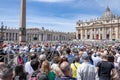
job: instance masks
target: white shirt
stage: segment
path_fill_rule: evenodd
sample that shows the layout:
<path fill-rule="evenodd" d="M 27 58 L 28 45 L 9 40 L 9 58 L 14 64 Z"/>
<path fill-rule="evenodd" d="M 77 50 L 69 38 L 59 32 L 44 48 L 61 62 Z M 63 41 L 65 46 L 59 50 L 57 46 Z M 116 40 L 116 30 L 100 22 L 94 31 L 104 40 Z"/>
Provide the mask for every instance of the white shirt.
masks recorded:
<path fill-rule="evenodd" d="M 118 63 L 120 63 L 120 57 L 118 57 L 117 60 Z"/>
<path fill-rule="evenodd" d="M 29 74 L 33 72 L 34 72 L 34 71 L 31 66 L 30 63 L 32 62 L 30 61 L 26 63 L 25 66 L 25 71 L 29 73 Z"/>
<path fill-rule="evenodd" d="M 59 67 L 58 64 L 54 63 L 51 65 L 51 69 L 54 70 L 57 68 L 55 67 Z"/>
<path fill-rule="evenodd" d="M 30 51 L 31 52 L 35 52 L 35 48 L 31 48 Z"/>
<path fill-rule="evenodd" d="M 96 66 L 98 62 L 102 60 L 101 57 L 97 56 L 95 58 L 94 54 L 92 55 L 93 65 Z"/>

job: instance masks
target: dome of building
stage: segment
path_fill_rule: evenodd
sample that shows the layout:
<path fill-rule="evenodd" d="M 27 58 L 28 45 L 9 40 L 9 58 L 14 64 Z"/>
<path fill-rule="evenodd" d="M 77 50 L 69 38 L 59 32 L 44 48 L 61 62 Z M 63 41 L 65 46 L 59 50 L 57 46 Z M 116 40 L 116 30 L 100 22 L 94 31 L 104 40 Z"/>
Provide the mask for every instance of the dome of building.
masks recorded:
<path fill-rule="evenodd" d="M 109 7 L 107 7 L 105 12 L 104 13 L 101 17 L 101 19 L 110 19 L 115 18 L 115 16 L 111 11 Z"/>

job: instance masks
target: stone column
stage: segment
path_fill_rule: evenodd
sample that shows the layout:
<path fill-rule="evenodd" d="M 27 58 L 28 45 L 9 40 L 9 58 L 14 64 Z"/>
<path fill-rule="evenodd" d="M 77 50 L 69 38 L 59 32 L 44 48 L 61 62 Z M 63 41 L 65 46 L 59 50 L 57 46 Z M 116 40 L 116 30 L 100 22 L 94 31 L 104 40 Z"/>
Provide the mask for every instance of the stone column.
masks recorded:
<path fill-rule="evenodd" d="M 34 41 L 33 38 L 34 38 L 34 34 L 32 34 L 32 41 Z"/>
<path fill-rule="evenodd" d="M 14 33 L 12 33 L 12 41 L 14 41 Z"/>
<path fill-rule="evenodd" d="M 78 37 L 79 31 L 77 29 L 76 34 L 76 39 L 78 39 Z"/>
<path fill-rule="evenodd" d="M 98 31 L 99 35 L 98 33 L 99 36 L 99 39 L 101 39 L 101 36 L 100 27 Z"/>
<path fill-rule="evenodd" d="M 18 41 L 18 33 L 15 34 L 16 36 L 15 40 Z"/>
<path fill-rule="evenodd" d="M 105 28 L 104 27 L 105 30 L 105 34 L 104 32 L 105 39 L 107 39 L 107 35 L 106 37 L 107 33 L 107 29 Z"/>
<path fill-rule="evenodd" d="M 85 28 L 85 35 L 84 39 L 87 39 L 87 30 Z"/>
<path fill-rule="evenodd" d="M 52 34 L 50 34 L 50 41 L 52 41 Z"/>
<path fill-rule="evenodd" d="M 96 41 L 96 29 L 94 27 L 94 38 Z"/>
<path fill-rule="evenodd" d="M 17 33 L 14 33 L 14 40 L 15 42 L 16 35 L 15 34 Z"/>
<path fill-rule="evenodd" d="M 30 33 L 30 41 L 32 41 L 31 35 L 32 36 Z"/>
<path fill-rule="evenodd" d="M 31 34 L 29 34 L 29 41 L 31 41 Z"/>
<path fill-rule="evenodd" d="M 83 29 L 80 30 L 81 36 L 81 40 L 83 40 Z"/>
<path fill-rule="evenodd" d="M 115 39 L 119 40 L 118 39 L 118 27 L 115 27 Z"/>
<path fill-rule="evenodd" d="M 46 41 L 46 34 L 43 34 L 43 41 Z"/>
<path fill-rule="evenodd" d="M 33 40 L 34 34 L 32 34 L 32 42 Z"/>
<path fill-rule="evenodd" d="M 8 34 L 8 42 L 9 40 L 10 35 L 9 37 L 9 31 Z"/>
<path fill-rule="evenodd" d="M 32 34 L 30 34 L 30 41 L 32 41 Z"/>
<path fill-rule="evenodd" d="M 13 33 L 11 33 L 11 41 L 13 41 Z"/>
<path fill-rule="evenodd" d="M 14 33 L 12 33 L 12 41 L 14 41 Z"/>
<path fill-rule="evenodd" d="M 105 39 L 105 34 L 106 36 L 105 32 L 105 28 L 102 28 L 102 38 Z"/>
<path fill-rule="evenodd" d="M 41 34 L 42 33 L 38 34 L 38 41 L 41 41 Z"/>
<path fill-rule="evenodd" d="M 92 39 L 93 33 L 91 28 L 90 31 L 90 39 Z"/>
<path fill-rule="evenodd" d="M 20 17 L 20 26 L 19 37 L 19 41 L 22 42 L 26 42 L 26 0 L 21 0 L 21 4 Z"/>
<path fill-rule="evenodd" d="M 52 33 L 51 36 L 51 41 L 53 41 L 52 37 Z"/>
<path fill-rule="evenodd" d="M 11 41 L 11 33 L 9 33 L 9 41 Z"/>
<path fill-rule="evenodd" d="M 16 36 L 15 34 L 17 33 L 14 33 L 14 34 L 14 41 L 17 41 L 15 40 Z"/>
<path fill-rule="evenodd" d="M 6 42 L 6 32 L 4 32 L 4 39 Z"/>
<path fill-rule="evenodd" d="M 10 33 L 10 41 L 12 41 L 12 33 Z"/>
<path fill-rule="evenodd" d="M 38 38 L 38 33 L 36 34 L 37 40 L 38 41 L 39 41 Z"/>
<path fill-rule="evenodd" d="M 34 42 L 34 38 L 36 34 L 33 34 L 33 40 Z"/>
<path fill-rule="evenodd" d="M 110 40 L 112 40 L 112 30 L 110 26 Z"/>

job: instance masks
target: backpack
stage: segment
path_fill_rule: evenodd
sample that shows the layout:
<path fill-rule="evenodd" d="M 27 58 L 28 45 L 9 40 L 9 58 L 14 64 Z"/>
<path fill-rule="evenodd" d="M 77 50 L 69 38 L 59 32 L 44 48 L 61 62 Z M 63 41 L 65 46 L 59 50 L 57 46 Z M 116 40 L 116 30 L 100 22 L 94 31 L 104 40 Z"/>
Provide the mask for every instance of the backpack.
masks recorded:
<path fill-rule="evenodd" d="M 20 56 L 18 56 L 18 61 L 17 59 L 18 64 L 24 64 L 24 61 L 22 57 Z"/>
<path fill-rule="evenodd" d="M 29 80 L 38 80 L 38 78 L 41 74 L 41 72 L 39 71 L 35 72 L 33 72 L 33 73 L 29 75 Z"/>
<path fill-rule="evenodd" d="M 19 76 L 20 75 L 18 75 L 12 78 L 14 79 L 11 80 L 29 80 L 27 79 L 28 77 L 28 73 L 23 73 L 23 74 Z"/>

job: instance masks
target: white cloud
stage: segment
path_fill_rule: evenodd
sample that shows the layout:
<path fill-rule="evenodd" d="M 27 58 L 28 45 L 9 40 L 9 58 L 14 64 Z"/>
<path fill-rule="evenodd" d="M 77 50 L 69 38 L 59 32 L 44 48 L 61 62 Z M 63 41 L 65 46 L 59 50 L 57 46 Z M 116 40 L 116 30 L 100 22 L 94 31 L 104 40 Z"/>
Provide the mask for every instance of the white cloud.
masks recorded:
<path fill-rule="evenodd" d="M 66 31 L 71 32 L 75 31 L 76 23 L 79 19 L 82 20 L 88 20 L 93 19 L 99 17 L 101 17 L 97 15 L 101 15 L 103 14 L 98 14 L 94 15 L 94 14 L 92 15 L 86 12 L 86 14 L 82 13 L 83 14 L 76 13 L 72 14 L 74 13 L 59 14 L 62 15 L 61 19 L 60 17 L 47 17 L 47 14 L 46 17 L 42 16 L 38 15 L 40 16 L 35 16 L 36 15 L 35 14 L 31 14 L 31 15 L 35 15 L 30 17 L 27 15 L 27 27 L 35 27 L 33 26 L 40 27 L 45 27 L 47 29 L 53 29 L 59 31 Z M 93 0 L 91 3 L 91 0 L 26 0 L 29 1 L 46 2 L 51 3 L 55 3 L 70 2 L 70 4 L 65 4 L 70 6 L 68 7 L 71 7 L 71 10 L 74 9 L 78 10 L 78 8 L 82 8 L 80 9 L 84 11 L 87 7 L 87 9 L 90 8 L 88 9 L 96 8 L 96 10 L 98 10 L 102 8 L 103 8 L 103 10 L 108 6 L 113 10 L 119 12 L 120 12 L 120 8 L 118 7 L 120 7 L 119 2 L 120 4 L 120 0 Z M 18 9 L 16 13 L 16 9 L 15 11 L 10 9 L 6 10 L 7 9 L 0 8 L 1 13 L 2 12 L 0 16 L 0 22 L 2 21 L 6 24 L 4 25 L 8 25 L 16 27 L 16 26 L 19 27 L 19 11 Z M 32 10 L 31 8 L 31 12 L 34 12 L 36 11 L 32 11 Z M 66 18 L 68 17 L 70 17 L 68 19 L 64 19 Z M 12 16 L 10 13 L 13 13 Z M 5 15 L 6 13 L 7 15 L 6 17 Z M 4 15 L 3 17 L 2 14 L 4 14 Z M 71 17 L 72 15 L 72 18 L 70 18 Z M 88 11 L 90 11 L 89 9 Z M 62 17 L 64 17 L 63 19 Z M 9 16 L 8 14 L 9 13 Z"/>
<path fill-rule="evenodd" d="M 75 32 L 75 27 L 76 21 L 75 20 L 71 20 L 62 18 L 54 17 L 49 17 L 35 16 L 29 16 L 31 17 L 27 16 L 27 18 L 26 23 L 27 21 L 26 26 L 28 28 L 34 28 L 34 27 L 38 28 L 45 27 L 45 29 L 48 29 L 58 31 L 71 32 Z M 4 16 L 6 17 L 0 16 L 0 22 L 2 22 L 9 27 L 14 28 L 19 28 L 20 24 L 18 23 L 20 23 L 20 19 L 19 16 L 13 16 L 15 17 L 11 16 Z"/>
<path fill-rule="evenodd" d="M 84 14 L 76 14 L 76 15 L 75 17 L 71 19 L 56 17 L 49 17 L 45 16 L 47 17 L 41 16 L 34 16 L 36 15 L 32 16 L 27 16 L 27 22 L 26 24 L 27 28 L 31 28 L 35 27 L 38 28 L 45 27 L 45 29 L 48 29 L 58 31 L 71 32 L 75 32 L 76 23 L 79 19 L 81 20 L 85 20 L 83 21 L 88 20 L 89 20 L 93 18 L 97 18 L 97 16 Z M 0 18 L 1 18 L 0 21 L 3 21 L 5 25 L 6 25 L 10 26 L 9 25 L 15 28 L 17 28 L 15 27 L 19 28 L 19 23 L 20 19 L 19 21 L 19 16 L 14 17 L 10 16 L 2 17 L 1 15 Z"/>
<path fill-rule="evenodd" d="M 93 19 L 95 19 L 99 16 L 95 15 L 81 14 L 75 14 L 78 15 L 71 19 L 60 18 L 58 17 L 48 17 L 36 16 L 32 16 L 31 18 L 31 16 L 27 18 L 27 22 L 28 22 L 27 26 L 30 27 L 32 25 L 38 27 L 44 27 L 48 29 L 51 29 L 59 31 L 63 31 L 66 32 L 64 31 L 70 32 L 68 31 L 73 32 L 75 32 L 76 22 L 79 20 L 84 20 L 82 21 Z"/>
<path fill-rule="evenodd" d="M 27 20 L 28 23 L 27 26 L 30 27 L 32 25 L 36 27 L 45 27 L 46 29 L 50 29 L 60 31 L 69 32 L 69 31 L 71 32 L 75 32 L 75 27 L 76 21 L 75 20 L 71 20 L 62 18 L 54 17 L 46 17 L 34 16 L 33 17 L 29 17 L 27 18 L 28 22 Z"/>
<path fill-rule="evenodd" d="M 55 3 L 58 2 L 69 2 L 74 0 L 30 0 L 32 1 L 45 2 Z"/>

